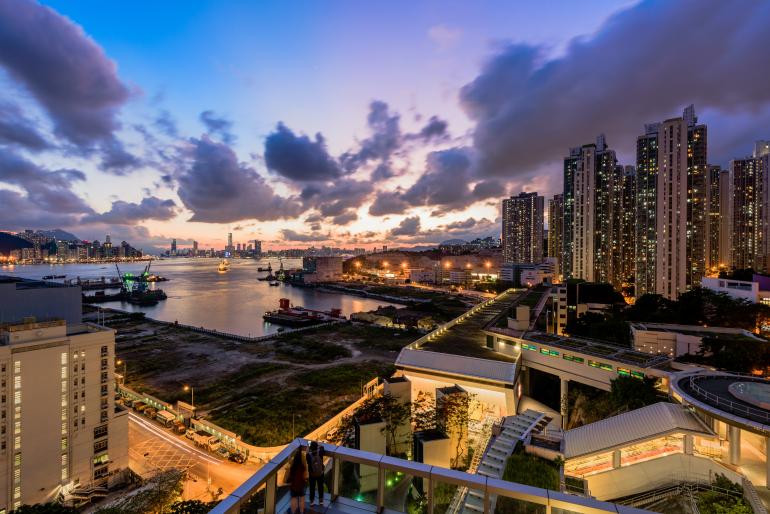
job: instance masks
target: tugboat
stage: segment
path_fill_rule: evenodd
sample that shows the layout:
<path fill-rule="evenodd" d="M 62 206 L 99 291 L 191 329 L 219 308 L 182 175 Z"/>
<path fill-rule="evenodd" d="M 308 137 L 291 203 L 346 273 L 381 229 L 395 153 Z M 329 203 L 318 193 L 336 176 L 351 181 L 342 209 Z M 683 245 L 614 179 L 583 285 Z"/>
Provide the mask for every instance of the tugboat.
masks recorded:
<path fill-rule="evenodd" d="M 272 286 L 279 286 L 280 284 L 280 282 L 276 281 L 273 281 L 269 282 L 269 285 Z"/>
<path fill-rule="evenodd" d="M 227 259 L 223 259 L 220 263 L 218 267 L 218 272 L 223 273 L 229 271 L 230 267 L 229 261 Z"/>
<path fill-rule="evenodd" d="M 268 263 L 268 267 L 264 268 L 262 267 L 258 267 L 257 270 L 259 272 L 265 272 L 272 273 L 272 268 L 270 263 Z"/>

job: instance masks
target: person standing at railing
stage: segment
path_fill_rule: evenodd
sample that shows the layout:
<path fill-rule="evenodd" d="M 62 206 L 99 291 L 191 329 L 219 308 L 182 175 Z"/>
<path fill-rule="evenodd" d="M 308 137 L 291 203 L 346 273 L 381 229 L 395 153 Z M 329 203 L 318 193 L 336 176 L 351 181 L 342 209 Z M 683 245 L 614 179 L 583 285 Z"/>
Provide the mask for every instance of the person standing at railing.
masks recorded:
<path fill-rule="evenodd" d="M 300 448 L 295 453 L 290 467 L 288 470 L 284 481 L 289 484 L 290 492 L 290 508 L 287 514 L 304 514 L 305 510 L 305 493 L 308 475 L 307 468 L 302 457 L 302 449 Z"/>
<path fill-rule="evenodd" d="M 318 493 L 319 505 L 324 506 L 324 452 L 323 447 L 320 447 L 316 441 L 312 441 L 306 456 L 307 465 L 309 472 L 310 500 L 311 506 L 315 504 L 315 493 L 317 488 Z"/>

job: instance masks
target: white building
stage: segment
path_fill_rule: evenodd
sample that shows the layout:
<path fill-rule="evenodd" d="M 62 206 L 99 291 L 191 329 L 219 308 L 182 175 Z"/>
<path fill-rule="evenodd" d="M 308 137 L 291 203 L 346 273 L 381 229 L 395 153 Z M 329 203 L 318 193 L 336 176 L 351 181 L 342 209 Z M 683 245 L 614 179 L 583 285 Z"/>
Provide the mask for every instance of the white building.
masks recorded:
<path fill-rule="evenodd" d="M 4 325 L 0 327 L 0 510 L 8 512 L 24 504 L 46 503 L 71 494 L 108 486 L 123 480 L 128 466 L 128 413 L 115 414 L 114 401 L 114 331 L 97 325 L 69 325 L 62 320 Z"/>
<path fill-rule="evenodd" d="M 742 339 L 746 338 L 761 341 L 765 341 L 748 331 L 736 328 L 718 327 L 705 327 L 697 325 L 688 325 L 653 323 L 631 323 L 630 326 L 632 334 L 634 349 L 653 354 L 666 354 L 673 357 L 688 354 L 694 354 L 700 351 L 703 337 L 729 338 Z"/>
<path fill-rule="evenodd" d="M 766 298 L 770 301 L 770 291 L 760 291 L 758 282 L 729 279 L 714 277 L 706 277 L 702 279 L 702 286 L 718 293 L 724 293 L 735 299 L 742 299 L 747 300 L 753 303 L 757 303 Z"/>

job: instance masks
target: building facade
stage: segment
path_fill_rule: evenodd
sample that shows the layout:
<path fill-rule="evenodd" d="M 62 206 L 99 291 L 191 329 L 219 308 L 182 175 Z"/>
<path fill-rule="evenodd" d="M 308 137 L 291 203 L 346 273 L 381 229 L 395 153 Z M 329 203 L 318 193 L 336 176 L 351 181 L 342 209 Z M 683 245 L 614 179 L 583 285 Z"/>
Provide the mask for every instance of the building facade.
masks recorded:
<path fill-rule="evenodd" d="M 611 279 L 613 243 L 612 239 L 613 219 L 613 189 L 616 183 L 617 161 L 615 152 L 607 148 L 604 136 L 600 135 L 595 143 L 572 149 L 569 156 L 564 161 L 564 213 L 563 236 L 564 243 L 563 268 L 565 278 L 580 278 L 588 281 L 607 282 Z"/>
<path fill-rule="evenodd" d="M 544 213 L 544 198 L 536 193 L 528 193 L 522 192 L 517 196 L 513 196 L 502 201 L 502 218 L 503 260 L 507 262 L 528 263 L 540 263 L 543 259 L 543 235 Z"/>
<path fill-rule="evenodd" d="M 683 111 L 683 119 L 687 126 L 687 243 L 686 248 L 688 264 L 686 278 L 687 288 L 699 286 L 703 277 L 707 273 L 708 255 L 708 173 L 707 130 L 706 124 L 699 124 L 693 105 L 689 105 Z"/>
<path fill-rule="evenodd" d="M 722 215 L 722 171 L 721 167 L 712 165 L 708 167 L 707 192 L 707 222 L 706 227 L 707 231 L 706 242 L 706 270 L 708 274 L 717 272 L 723 262 L 721 259 Z"/>
<path fill-rule="evenodd" d="M 708 241 L 708 195 L 707 130 L 705 125 L 698 125 L 693 106 L 688 106 L 681 117 L 669 119 L 663 122 L 645 125 L 645 134 L 637 137 L 636 196 L 635 293 L 637 297 L 649 293 L 657 293 L 673 300 L 691 287 L 699 285 L 707 267 Z"/>
<path fill-rule="evenodd" d="M 556 274 L 562 276 L 563 250 L 563 234 L 564 212 L 564 194 L 557 194 L 549 201 L 548 208 L 549 218 L 548 239 L 548 257 L 552 257 L 557 259 L 557 265 Z"/>
<path fill-rule="evenodd" d="M 755 153 L 752 157 L 730 161 L 730 168 L 732 179 L 732 234 L 731 267 L 735 269 L 746 269 L 751 268 L 757 271 L 768 271 L 768 226 L 768 195 L 770 187 L 768 180 L 770 173 L 768 169 L 768 155 L 759 155 Z"/>
<path fill-rule="evenodd" d="M 46 503 L 99 488 L 106 488 L 124 479 L 128 468 L 128 412 L 116 414 L 114 402 L 114 331 L 94 325 L 69 325 L 63 320 L 3 325 L 0 329 L 0 372 L 2 378 L 0 457 L 0 509 L 10 511 L 24 504 Z"/>

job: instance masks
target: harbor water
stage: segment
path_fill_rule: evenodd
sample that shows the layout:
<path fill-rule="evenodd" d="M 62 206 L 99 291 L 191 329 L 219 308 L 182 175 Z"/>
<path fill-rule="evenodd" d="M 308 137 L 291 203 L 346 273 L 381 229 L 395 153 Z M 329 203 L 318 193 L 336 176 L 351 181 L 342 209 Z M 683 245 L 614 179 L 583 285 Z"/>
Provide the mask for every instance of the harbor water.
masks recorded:
<path fill-rule="evenodd" d="M 217 272 L 220 260 L 203 258 L 175 258 L 152 262 L 151 272 L 170 280 L 149 285 L 153 288 L 162 288 L 169 298 L 153 306 L 140 306 L 118 301 L 97 304 L 104 307 L 144 312 L 148 317 L 253 337 L 275 333 L 280 327 L 263 321 L 263 313 L 278 308 L 279 298 L 288 298 L 293 305 L 324 311 L 338 307 L 346 317 L 355 312 L 375 310 L 378 306 L 394 305 L 387 302 L 348 295 L 321 292 L 311 288 L 303 288 L 286 285 L 270 286 L 268 282 L 256 280 L 268 273 L 259 273 L 256 268 L 271 265 L 275 273 L 280 264 L 278 260 L 231 259 L 229 272 Z M 66 275 L 66 279 L 110 279 L 118 275 L 114 264 L 57 264 L 53 265 L 21 265 L 0 267 L 0 275 L 12 275 L 40 280 L 45 275 Z M 119 264 L 122 273 L 141 274 L 147 262 Z M 301 267 L 301 259 L 283 259 L 284 268 L 289 269 Z M 117 292 L 109 289 L 106 294 Z"/>

